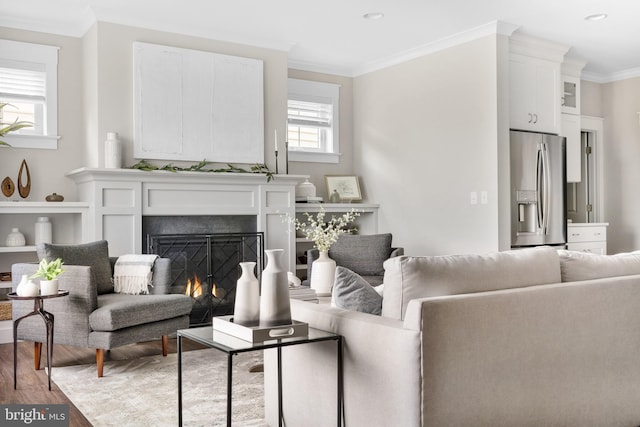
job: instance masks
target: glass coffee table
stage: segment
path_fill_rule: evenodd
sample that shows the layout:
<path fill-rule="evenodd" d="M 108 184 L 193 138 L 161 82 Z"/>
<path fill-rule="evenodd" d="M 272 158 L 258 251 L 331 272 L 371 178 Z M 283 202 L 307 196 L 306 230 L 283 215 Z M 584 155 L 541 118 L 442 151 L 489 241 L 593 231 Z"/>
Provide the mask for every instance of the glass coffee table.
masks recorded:
<path fill-rule="evenodd" d="M 178 384 L 179 427 L 183 424 L 182 409 L 182 339 L 187 339 L 223 352 L 227 354 L 227 420 L 226 425 L 230 427 L 232 419 L 232 368 L 233 356 L 242 353 L 277 348 L 278 413 L 279 426 L 283 425 L 282 373 L 282 363 L 281 352 L 283 347 L 326 341 L 336 341 L 337 359 L 337 426 L 341 426 L 342 408 L 342 384 L 343 380 L 342 369 L 342 336 L 337 334 L 312 328 L 309 328 L 308 335 L 304 336 L 274 339 L 254 343 L 230 336 L 216 331 L 216 337 L 214 337 L 213 326 L 177 330 Z"/>

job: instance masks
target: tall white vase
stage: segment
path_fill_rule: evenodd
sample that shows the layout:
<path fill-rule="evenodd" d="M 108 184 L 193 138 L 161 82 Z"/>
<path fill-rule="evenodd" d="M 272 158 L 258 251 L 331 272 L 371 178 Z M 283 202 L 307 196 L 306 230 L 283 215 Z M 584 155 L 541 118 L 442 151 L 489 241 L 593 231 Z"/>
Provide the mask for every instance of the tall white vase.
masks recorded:
<path fill-rule="evenodd" d="M 48 217 L 38 217 L 35 226 L 35 244 L 48 243 L 52 243 L 52 225 Z"/>
<path fill-rule="evenodd" d="M 267 265 L 262 274 L 260 305 L 260 327 L 266 327 L 291 324 L 291 315 L 287 271 L 282 268 L 281 263 L 281 257 L 284 251 L 283 249 L 275 249 L 271 250 L 265 250 L 267 257 Z"/>
<path fill-rule="evenodd" d="M 328 251 L 319 251 L 319 258 L 314 261 L 312 265 L 310 287 L 315 290 L 318 296 L 330 296 L 331 294 L 335 279 L 336 262 L 328 257 Z"/>
<path fill-rule="evenodd" d="M 105 142 L 105 168 L 121 168 L 122 158 L 121 147 L 121 143 L 118 137 L 118 133 L 114 132 L 107 132 L 107 138 Z"/>
<path fill-rule="evenodd" d="M 248 326 L 255 326 L 259 324 L 260 302 L 260 284 L 254 273 L 256 262 L 241 262 L 240 265 L 242 272 L 241 277 L 237 280 L 234 308 L 234 322 Z"/>

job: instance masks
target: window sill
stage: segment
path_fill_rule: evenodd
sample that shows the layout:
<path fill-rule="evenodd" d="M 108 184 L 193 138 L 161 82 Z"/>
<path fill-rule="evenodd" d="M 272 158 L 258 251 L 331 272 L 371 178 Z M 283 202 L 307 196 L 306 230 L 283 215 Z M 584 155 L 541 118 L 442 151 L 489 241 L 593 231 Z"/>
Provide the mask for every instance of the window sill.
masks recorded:
<path fill-rule="evenodd" d="M 44 149 L 49 149 L 56 150 L 58 147 L 58 142 L 59 136 L 50 136 L 28 135 L 5 135 L 2 140 L 11 146 L 6 148 L 21 148 Z"/>
<path fill-rule="evenodd" d="M 337 153 L 321 153 L 315 152 L 295 151 L 289 150 L 288 157 L 289 161 L 305 162 L 324 163 L 331 163 L 335 164 L 339 163 L 339 161 L 341 154 Z"/>

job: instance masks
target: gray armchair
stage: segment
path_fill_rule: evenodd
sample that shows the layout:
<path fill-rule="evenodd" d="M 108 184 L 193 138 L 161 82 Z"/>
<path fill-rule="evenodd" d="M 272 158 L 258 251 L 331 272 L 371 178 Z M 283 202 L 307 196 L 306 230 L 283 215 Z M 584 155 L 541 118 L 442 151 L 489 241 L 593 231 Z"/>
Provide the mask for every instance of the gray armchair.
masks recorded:
<path fill-rule="evenodd" d="M 168 335 L 188 326 L 192 303 L 190 296 L 175 294 L 165 294 L 170 280 L 170 259 L 159 258 L 155 261 L 151 294 L 142 295 L 119 294 L 114 292 L 112 281 L 114 258 L 109 259 L 107 241 L 101 241 L 80 245 L 45 245 L 37 250 L 40 258 L 54 259 L 58 257 L 63 259 L 65 272 L 59 277 L 59 287 L 70 292 L 67 297 L 51 299 L 45 302 L 45 309 L 55 316 L 53 343 L 82 347 L 95 348 L 98 377 L 103 377 L 104 351 L 128 344 L 162 338 L 162 355 L 167 356 Z M 42 343 L 46 341 L 46 331 L 41 319 L 31 316 L 21 322 L 18 329 L 18 339 L 34 342 L 34 362 L 36 370 L 40 368 Z M 12 266 L 13 287 L 14 291 L 23 273 L 31 276 L 37 269 L 37 263 L 19 263 Z M 13 301 L 13 319 L 19 318 L 33 309 L 32 301 Z"/>
<path fill-rule="evenodd" d="M 337 266 L 341 266 L 349 269 L 361 276 L 373 286 L 380 285 L 383 280 L 384 272 L 383 263 L 389 258 L 402 255 L 404 254 L 404 249 L 400 247 L 392 247 L 392 236 L 389 232 L 385 234 L 365 235 L 360 235 L 342 234 L 329 251 L 329 257 L 335 261 Z M 311 285 L 311 279 L 312 263 L 319 257 L 319 253 L 317 249 L 312 249 L 307 251 L 307 280 L 305 284 Z"/>

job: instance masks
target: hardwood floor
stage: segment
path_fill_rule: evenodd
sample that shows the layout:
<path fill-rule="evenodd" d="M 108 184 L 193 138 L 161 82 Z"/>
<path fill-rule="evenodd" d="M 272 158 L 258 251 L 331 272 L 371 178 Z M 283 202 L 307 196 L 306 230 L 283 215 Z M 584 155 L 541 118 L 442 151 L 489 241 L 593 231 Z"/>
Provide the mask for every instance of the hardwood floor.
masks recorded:
<path fill-rule="evenodd" d="M 45 369 L 34 370 L 33 351 L 34 344 L 29 342 L 18 342 L 18 349 L 17 390 L 13 390 L 13 343 L 0 344 L 0 403 L 5 404 L 69 404 L 70 427 L 91 427 L 91 424 L 56 385 L 52 381 L 52 390 L 48 391 L 48 381 Z M 54 370 L 55 367 L 82 364 L 95 364 L 95 350 L 61 345 L 54 345 L 52 365 Z M 117 348 L 105 353 L 105 361 L 114 360 L 125 360 L 162 354 L 161 341 L 157 341 L 135 344 Z M 183 340 L 183 351 L 204 348 L 188 340 Z M 169 342 L 169 353 L 176 353 L 176 340 L 172 338 Z M 41 366 L 46 366 L 46 346 L 43 346 Z M 105 367 L 105 375 L 108 375 L 108 367 Z"/>

